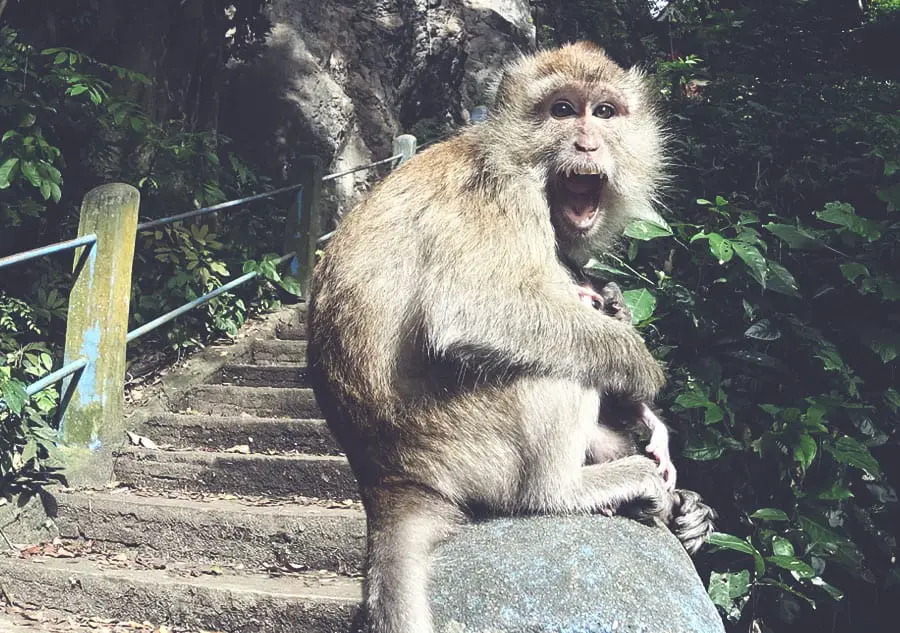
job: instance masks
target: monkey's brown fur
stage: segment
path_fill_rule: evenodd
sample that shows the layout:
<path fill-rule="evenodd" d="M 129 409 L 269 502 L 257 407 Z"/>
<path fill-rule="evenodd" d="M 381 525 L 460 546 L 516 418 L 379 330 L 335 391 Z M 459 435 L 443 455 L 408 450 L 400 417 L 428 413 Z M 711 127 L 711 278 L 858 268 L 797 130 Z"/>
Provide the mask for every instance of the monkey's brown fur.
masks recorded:
<path fill-rule="evenodd" d="M 573 252 L 616 234 L 624 221 L 649 206 L 656 188 L 659 137 L 639 73 L 618 68 L 595 46 L 579 44 L 525 58 L 508 70 L 499 88 L 495 112 L 487 122 L 426 151 L 389 176 L 344 219 L 315 272 L 309 299 L 309 366 L 314 388 L 330 427 L 346 453 L 359 483 L 368 521 L 366 600 L 372 630 L 378 633 L 431 633 L 426 587 L 430 551 L 475 507 L 495 514 L 589 512 L 611 514 L 626 508 L 677 526 L 684 497 L 667 491 L 651 460 L 637 455 L 602 464 L 584 465 L 588 439 L 597 422 L 601 393 L 636 402 L 650 402 L 663 383 L 663 373 L 631 326 L 580 304 L 570 275 L 557 257 L 557 241 Z M 616 103 L 622 113 L 609 125 L 604 147 L 585 154 L 579 143 L 595 138 L 569 120 L 548 115 L 553 94 L 587 94 Z M 557 218 L 562 208 L 588 228 L 582 233 Z M 585 211 L 586 198 L 600 211 Z M 571 176 L 570 171 L 601 176 Z"/>

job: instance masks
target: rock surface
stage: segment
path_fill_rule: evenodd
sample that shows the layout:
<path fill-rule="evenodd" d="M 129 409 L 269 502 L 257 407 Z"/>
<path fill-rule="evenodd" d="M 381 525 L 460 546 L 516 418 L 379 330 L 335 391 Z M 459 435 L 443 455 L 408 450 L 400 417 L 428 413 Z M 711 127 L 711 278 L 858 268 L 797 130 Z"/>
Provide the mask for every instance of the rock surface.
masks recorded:
<path fill-rule="evenodd" d="M 326 158 L 328 172 L 340 171 L 390 156 L 392 137 L 407 131 L 427 141 L 423 120 L 432 132 L 446 131 L 448 123 L 464 123 L 469 109 L 484 100 L 504 63 L 535 47 L 535 27 L 531 20 L 530 3 L 524 0 L 323 0 L 316 2 L 274 0 L 267 9 L 273 26 L 261 61 L 232 68 L 230 84 L 236 119 L 225 126 L 242 147 L 258 146 L 257 160 L 289 181 L 296 180 L 293 166 L 297 155 L 316 154 Z M 326 188 L 335 212 L 346 210 L 377 174 L 364 171 L 338 179 Z"/>
<path fill-rule="evenodd" d="M 438 633 L 536 633 L 540 632 L 603 633 L 723 633 L 723 625 L 686 552 L 670 532 L 620 517 L 575 516 L 567 517 L 540 517 L 495 520 L 468 527 L 438 550 L 432 589 L 432 603 Z"/>

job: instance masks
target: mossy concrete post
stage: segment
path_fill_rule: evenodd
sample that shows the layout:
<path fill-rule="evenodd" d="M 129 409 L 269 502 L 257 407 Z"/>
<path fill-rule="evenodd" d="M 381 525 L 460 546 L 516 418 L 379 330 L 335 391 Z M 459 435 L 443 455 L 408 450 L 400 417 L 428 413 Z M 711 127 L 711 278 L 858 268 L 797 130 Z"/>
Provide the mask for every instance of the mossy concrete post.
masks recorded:
<path fill-rule="evenodd" d="M 64 364 L 83 358 L 88 362 L 85 368 L 65 381 L 62 392 L 67 403 L 61 420 L 62 458 L 70 484 L 103 484 L 112 477 L 112 451 L 120 446 L 124 438 L 124 383 L 131 280 L 140 194 L 136 188 L 115 182 L 92 189 L 84 198 L 81 209 L 78 236 L 96 234 L 96 244 L 77 249 L 75 253 L 75 280 L 70 294 Z"/>
<path fill-rule="evenodd" d="M 290 263 L 290 273 L 298 282 L 303 300 L 307 300 L 310 275 L 314 267 L 317 247 L 317 241 L 321 234 L 320 200 L 322 180 L 324 169 L 322 160 L 316 156 L 305 156 L 298 159 L 298 163 L 301 167 L 302 188 L 297 192 L 295 203 L 288 213 L 285 252 L 291 252 L 295 254 Z"/>
<path fill-rule="evenodd" d="M 416 151 L 417 145 L 417 140 L 415 136 L 406 134 L 394 138 L 392 155 L 402 155 L 395 167 L 398 167 L 413 157 Z"/>

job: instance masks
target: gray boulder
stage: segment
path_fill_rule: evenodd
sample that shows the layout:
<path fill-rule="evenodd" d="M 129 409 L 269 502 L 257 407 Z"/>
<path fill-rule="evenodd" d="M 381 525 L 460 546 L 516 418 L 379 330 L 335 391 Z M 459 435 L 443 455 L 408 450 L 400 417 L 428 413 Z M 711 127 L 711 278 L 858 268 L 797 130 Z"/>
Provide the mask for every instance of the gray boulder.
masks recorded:
<path fill-rule="evenodd" d="M 439 548 L 436 556 L 431 599 L 438 633 L 563 633 L 723 633 L 723 625 L 698 576 L 691 560 L 675 537 L 665 528 L 647 526 L 622 517 L 573 516 L 499 519 L 470 526 Z"/>

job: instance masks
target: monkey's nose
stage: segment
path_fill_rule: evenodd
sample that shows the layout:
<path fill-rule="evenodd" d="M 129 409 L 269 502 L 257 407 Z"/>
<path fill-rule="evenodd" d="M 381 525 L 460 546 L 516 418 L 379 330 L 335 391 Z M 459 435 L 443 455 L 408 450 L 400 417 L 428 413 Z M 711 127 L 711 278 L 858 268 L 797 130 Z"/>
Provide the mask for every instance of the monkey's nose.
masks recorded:
<path fill-rule="evenodd" d="M 586 139 L 581 140 L 577 140 L 575 143 L 575 147 L 577 151 L 587 153 L 593 153 L 599 149 L 599 144 Z"/>

